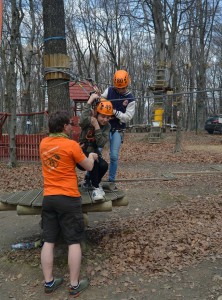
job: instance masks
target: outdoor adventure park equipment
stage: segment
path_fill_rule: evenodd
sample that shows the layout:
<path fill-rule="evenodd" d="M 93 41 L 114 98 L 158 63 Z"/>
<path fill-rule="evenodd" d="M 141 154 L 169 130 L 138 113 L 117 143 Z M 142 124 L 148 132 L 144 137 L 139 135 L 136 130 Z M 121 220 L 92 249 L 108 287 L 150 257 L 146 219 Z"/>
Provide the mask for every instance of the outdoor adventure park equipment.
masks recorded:
<path fill-rule="evenodd" d="M 37 215 L 41 214 L 43 197 L 43 189 L 37 189 L 35 190 L 23 191 L 11 193 L 6 193 L 0 196 L 0 211 L 16 210 L 18 215 Z M 112 211 L 112 208 L 116 206 L 128 206 L 128 200 L 124 191 L 121 190 L 115 191 L 112 190 L 112 183 L 105 182 L 102 184 L 105 192 L 105 201 L 101 202 L 97 201 L 95 204 L 92 199 L 92 190 L 85 190 L 79 187 L 82 199 L 82 207 L 84 215 L 85 224 L 88 225 L 88 218 L 87 213 L 92 212 L 103 212 Z"/>
<path fill-rule="evenodd" d="M 168 86 L 166 78 L 166 63 L 167 62 L 163 61 L 157 64 L 156 74 L 155 81 L 154 85 L 149 88 L 152 92 L 154 96 L 154 102 L 152 115 L 151 126 L 149 134 L 149 142 L 152 143 L 159 143 L 160 141 L 163 128 L 164 124 L 164 95 L 169 95 L 173 93 L 173 90 Z"/>

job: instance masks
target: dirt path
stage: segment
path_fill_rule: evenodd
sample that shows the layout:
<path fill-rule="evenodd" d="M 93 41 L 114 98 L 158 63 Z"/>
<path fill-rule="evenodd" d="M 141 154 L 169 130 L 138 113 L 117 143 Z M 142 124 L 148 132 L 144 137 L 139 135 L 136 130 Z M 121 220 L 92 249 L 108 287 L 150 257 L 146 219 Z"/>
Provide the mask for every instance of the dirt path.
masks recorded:
<path fill-rule="evenodd" d="M 86 244 L 83 248 L 84 255 L 83 259 L 82 276 L 89 275 L 92 286 L 81 295 L 79 299 L 104 300 L 174 300 L 178 299 L 193 300 L 204 300 L 217 299 L 222 293 L 222 267 L 221 208 L 222 194 L 221 190 L 222 174 L 213 168 L 221 165 L 221 153 L 218 149 L 220 136 L 213 136 L 203 135 L 198 140 L 188 135 L 184 154 L 176 156 L 166 150 L 163 157 L 161 149 L 148 145 L 142 152 L 146 151 L 146 160 L 142 153 L 139 160 L 122 159 L 119 169 L 119 178 L 143 177 L 161 178 L 139 182 L 119 182 L 119 186 L 126 190 L 129 201 L 129 206 L 125 208 L 116 208 L 110 213 L 89 213 L 89 225 Z M 35 300 L 52 299 L 62 300 L 69 299 L 67 292 L 68 284 L 68 270 L 66 264 L 66 248 L 61 243 L 56 247 L 55 273 L 64 275 L 65 283 L 52 297 L 44 296 L 42 282 L 42 275 L 39 258 L 40 249 L 25 251 L 10 251 L 10 245 L 18 241 L 37 239 L 40 235 L 39 216 L 18 216 L 13 212 L 0 212 L 0 270 L 1 300 L 10 299 L 22 300 L 31 299 Z M 184 171 L 174 180 L 165 181 L 163 174 L 171 174 Z M 212 144 L 212 140 L 217 149 L 214 153 L 200 145 Z M 172 134 L 164 140 L 165 150 L 172 139 Z M 144 137 L 141 133 L 135 137 L 144 144 Z M 139 150 L 132 148 L 134 154 Z M 148 260 L 150 264 L 143 268 Z M 127 139 L 123 147 L 127 147 Z M 185 236 L 190 240 L 184 241 Z M 136 251 L 141 251 L 138 256 Z"/>

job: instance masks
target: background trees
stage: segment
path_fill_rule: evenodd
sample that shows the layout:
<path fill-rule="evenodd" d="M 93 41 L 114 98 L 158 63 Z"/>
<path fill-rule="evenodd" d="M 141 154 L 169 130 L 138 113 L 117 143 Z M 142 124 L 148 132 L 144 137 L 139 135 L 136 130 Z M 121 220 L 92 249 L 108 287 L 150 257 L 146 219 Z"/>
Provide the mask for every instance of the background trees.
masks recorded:
<path fill-rule="evenodd" d="M 10 111 L 9 93 L 14 89 L 16 94 L 16 112 L 23 112 L 43 111 L 48 107 L 47 100 L 47 93 L 55 92 L 54 104 L 58 107 L 64 106 L 60 101 L 68 97 L 67 88 L 60 94 L 59 80 L 51 89 L 49 81 L 47 92 L 43 71 L 43 50 L 51 54 L 55 49 L 55 39 L 43 43 L 43 16 L 46 23 L 45 41 L 50 36 L 62 36 L 65 30 L 66 38 L 66 46 L 61 39 L 58 52 L 66 54 L 70 57 L 70 72 L 72 80 L 91 78 L 97 83 L 102 90 L 112 83 L 112 76 L 116 69 L 124 67 L 129 71 L 132 79 L 131 89 L 136 97 L 137 108 L 134 123 L 150 122 L 153 103 L 153 94 L 150 88 L 155 82 L 155 75 L 158 64 L 163 63 L 165 70 L 167 85 L 173 88 L 174 92 L 195 92 L 190 94 L 184 94 L 181 98 L 174 97 L 172 105 L 180 101 L 183 117 L 183 127 L 189 130 L 197 128 L 202 129 L 207 115 L 221 112 L 221 91 L 207 92 L 206 89 L 221 88 L 221 81 L 222 53 L 221 49 L 222 37 L 222 22 L 220 17 L 221 13 L 222 0 L 204 1 L 185 0 L 181 1 L 175 0 L 169 1 L 163 0 L 153 1 L 149 0 L 143 1 L 98 0 L 92 1 L 69 0 L 65 1 L 65 28 L 62 24 L 62 10 L 54 4 L 58 1 L 43 0 L 44 14 L 38 0 L 23 0 L 17 1 L 5 0 L 3 27 L 3 36 L 1 48 L 1 93 L 0 106 L 2 111 Z M 12 41 L 13 20 L 10 9 L 14 5 L 18 8 L 20 21 L 16 41 Z M 14 54 L 13 64 L 16 78 L 16 84 L 10 80 L 11 87 L 9 87 L 8 70 Z M 53 33 L 47 14 L 58 15 L 54 20 Z M 36 129 L 42 130 L 42 120 L 36 123 Z M 25 131 L 25 123 L 18 129 Z M 173 116 L 172 110 L 170 104 L 169 113 Z M 170 122 L 176 122 L 173 117 Z"/>

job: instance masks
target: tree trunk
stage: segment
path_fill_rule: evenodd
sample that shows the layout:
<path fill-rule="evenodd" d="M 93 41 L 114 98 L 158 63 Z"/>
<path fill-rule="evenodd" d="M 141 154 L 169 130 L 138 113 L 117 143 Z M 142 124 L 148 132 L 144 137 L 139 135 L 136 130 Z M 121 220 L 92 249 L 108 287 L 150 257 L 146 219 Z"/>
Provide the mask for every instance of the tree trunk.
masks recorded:
<path fill-rule="evenodd" d="M 33 49 L 35 34 L 36 29 L 35 18 L 33 2 L 33 0 L 29 0 L 29 4 L 31 20 L 30 19 L 31 26 L 30 37 L 28 41 L 27 39 L 28 45 L 28 47 L 24 47 L 23 43 L 22 42 L 22 38 L 20 35 L 20 42 L 18 46 L 20 62 L 21 62 L 21 69 L 23 77 L 24 85 L 22 90 L 21 103 L 22 112 L 26 112 L 30 113 L 32 112 L 31 89 L 31 84 L 32 64 L 31 66 L 33 55 Z M 26 124 L 26 120 L 24 117 L 22 120 L 22 128 L 23 132 L 25 132 Z"/>
<path fill-rule="evenodd" d="M 43 13 L 44 35 L 44 39 L 45 55 L 49 55 L 58 54 L 62 54 L 67 55 L 66 43 L 65 30 L 65 20 L 64 5 L 64 1 L 58 0 L 43 0 Z M 52 77 L 47 79 L 48 106 L 48 110 L 50 113 L 54 111 L 63 109 L 70 111 L 69 87 L 68 83 L 69 77 L 66 73 L 63 72 L 65 66 L 61 66 L 61 72 L 55 72 L 59 69 L 57 65 L 50 62 L 49 67 L 51 71 Z"/>
<path fill-rule="evenodd" d="M 11 15 L 12 19 L 11 28 L 11 38 L 10 42 L 11 48 L 9 65 L 7 75 L 7 99 L 6 99 L 9 104 L 9 109 L 11 114 L 9 126 L 9 153 L 10 157 L 9 166 L 12 167 L 16 167 L 17 163 L 16 152 L 16 91 L 17 75 L 15 70 L 16 60 L 16 55 L 18 43 L 20 25 L 23 18 L 20 18 L 20 14 L 18 8 L 16 4 L 16 0 L 11 0 Z"/>
<path fill-rule="evenodd" d="M 180 116 L 178 119 L 178 122 L 176 134 L 176 140 L 175 147 L 174 151 L 175 153 L 183 151 L 182 150 L 182 133 L 181 129 L 182 119 Z"/>

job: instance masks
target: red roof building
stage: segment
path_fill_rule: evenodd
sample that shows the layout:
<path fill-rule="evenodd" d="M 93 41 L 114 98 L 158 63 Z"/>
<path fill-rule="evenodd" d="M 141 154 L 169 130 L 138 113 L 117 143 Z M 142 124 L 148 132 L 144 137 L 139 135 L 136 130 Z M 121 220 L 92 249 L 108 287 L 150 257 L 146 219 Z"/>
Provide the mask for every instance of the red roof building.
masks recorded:
<path fill-rule="evenodd" d="M 74 114 L 77 115 L 79 114 L 77 113 L 82 111 L 83 104 L 88 100 L 88 99 L 90 95 L 91 94 L 89 93 L 94 91 L 94 87 L 92 83 L 88 81 L 79 81 L 75 82 L 71 82 L 69 83 L 69 87 L 70 99 L 74 101 Z"/>

